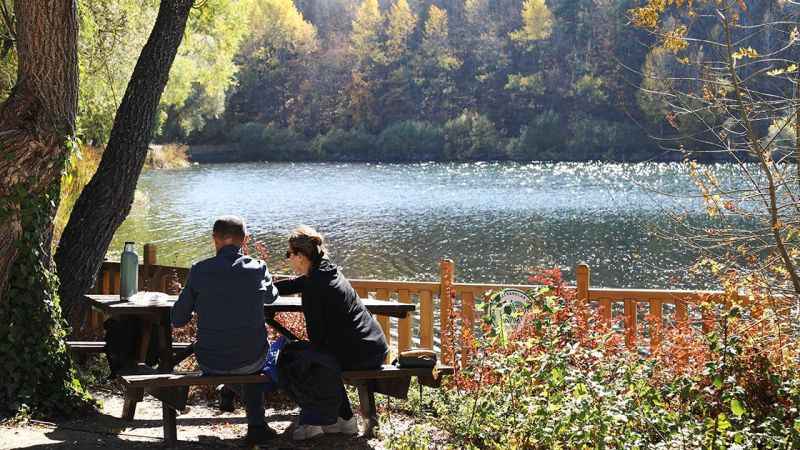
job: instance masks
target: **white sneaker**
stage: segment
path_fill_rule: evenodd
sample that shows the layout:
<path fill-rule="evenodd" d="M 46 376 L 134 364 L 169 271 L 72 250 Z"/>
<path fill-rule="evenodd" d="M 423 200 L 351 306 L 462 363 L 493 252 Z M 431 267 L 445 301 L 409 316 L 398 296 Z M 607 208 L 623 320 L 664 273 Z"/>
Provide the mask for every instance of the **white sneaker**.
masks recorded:
<path fill-rule="evenodd" d="M 326 426 L 322 426 L 324 433 L 328 434 L 332 434 L 339 433 L 349 435 L 357 435 L 359 430 L 358 429 L 358 423 L 355 415 L 350 419 L 345 421 L 342 417 L 337 418 L 337 422 L 334 424 Z"/>
<path fill-rule="evenodd" d="M 293 440 L 298 441 L 310 439 L 320 435 L 324 433 L 324 432 L 321 426 L 313 425 L 299 425 L 294 431 L 292 435 Z"/>

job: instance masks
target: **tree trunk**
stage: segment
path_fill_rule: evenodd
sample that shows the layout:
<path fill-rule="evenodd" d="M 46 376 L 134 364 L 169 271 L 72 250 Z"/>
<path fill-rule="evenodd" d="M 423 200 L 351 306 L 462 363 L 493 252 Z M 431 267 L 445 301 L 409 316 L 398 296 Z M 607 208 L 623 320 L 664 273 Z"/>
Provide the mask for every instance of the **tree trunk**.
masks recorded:
<path fill-rule="evenodd" d="M 18 79 L 9 97 L 0 109 L 0 203 L 0 297 L 1 301 L 10 272 L 18 253 L 19 242 L 22 232 L 22 200 L 45 194 L 52 183 L 60 180 L 60 174 L 68 152 L 65 143 L 74 130 L 77 107 L 78 74 L 77 69 L 77 21 L 74 0 L 37 0 L 14 3 L 17 20 Z"/>
<path fill-rule="evenodd" d="M 90 405 L 88 397 L 76 379 L 64 345 L 65 327 L 57 297 L 58 281 L 54 273 L 50 251 L 52 240 L 52 224 L 59 193 L 61 173 L 68 155 L 75 126 L 78 93 L 77 16 L 75 0 L 28 0 L 15 2 L 18 62 L 17 81 L 8 99 L 0 107 L 0 325 L 0 379 L 3 385 L 0 391 L 0 416 L 11 415 L 24 408 L 37 415 L 59 414 Z"/>
<path fill-rule="evenodd" d="M 81 298 L 92 285 L 115 231 L 128 215 L 133 201 L 136 185 L 144 163 L 162 93 L 168 80 L 169 72 L 182 39 L 193 0 L 162 0 L 154 27 L 140 55 L 115 118 L 109 141 L 96 172 L 79 197 L 60 240 L 55 259 L 62 277 L 61 292 L 67 315 L 75 325 L 86 311 Z"/>

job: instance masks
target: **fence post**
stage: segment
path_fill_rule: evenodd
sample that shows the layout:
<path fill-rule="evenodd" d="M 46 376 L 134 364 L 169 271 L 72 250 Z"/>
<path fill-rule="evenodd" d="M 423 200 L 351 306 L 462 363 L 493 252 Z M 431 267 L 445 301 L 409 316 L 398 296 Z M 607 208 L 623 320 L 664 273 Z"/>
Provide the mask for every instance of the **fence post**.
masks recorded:
<path fill-rule="evenodd" d="M 450 316 L 452 309 L 453 288 L 455 267 L 453 261 L 449 259 L 442 259 L 440 262 L 440 337 L 442 361 L 446 364 L 453 364 L 454 358 L 453 343 L 449 341 L 453 331 L 454 324 L 451 323 Z"/>
<path fill-rule="evenodd" d="M 580 308 L 578 312 L 580 320 L 585 324 L 587 320 L 586 310 L 589 306 L 590 269 L 588 265 L 584 263 L 579 263 L 576 268 L 576 285 L 578 304 Z"/>

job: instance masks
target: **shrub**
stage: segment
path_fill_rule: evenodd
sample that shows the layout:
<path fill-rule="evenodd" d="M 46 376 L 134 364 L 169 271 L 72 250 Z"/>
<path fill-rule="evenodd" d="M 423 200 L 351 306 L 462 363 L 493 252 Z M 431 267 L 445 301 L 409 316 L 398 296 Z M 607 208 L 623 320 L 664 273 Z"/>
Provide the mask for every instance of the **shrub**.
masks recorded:
<path fill-rule="evenodd" d="M 325 133 L 317 136 L 311 143 L 311 150 L 316 159 L 341 160 L 348 161 L 363 161 L 368 159 L 370 152 L 374 149 L 376 138 L 365 131 L 357 129 L 345 130 L 334 128 Z"/>
<path fill-rule="evenodd" d="M 291 129 L 277 127 L 273 125 L 264 125 L 253 122 L 248 122 L 237 127 L 233 132 L 244 160 L 259 161 L 267 160 L 271 161 L 294 160 L 309 160 L 313 158 L 310 147 L 306 142 L 303 136 Z"/>
<path fill-rule="evenodd" d="M 513 160 L 562 160 L 566 139 L 566 130 L 560 114 L 552 110 L 547 110 L 534 117 L 527 127 L 523 128 L 519 137 L 510 141 L 507 151 Z"/>
<path fill-rule="evenodd" d="M 236 127 L 232 133 L 236 142 L 239 144 L 239 148 L 244 160 L 259 160 L 263 151 L 263 142 L 262 137 L 266 127 L 261 124 L 253 122 L 247 122 Z"/>
<path fill-rule="evenodd" d="M 441 158 L 444 142 L 442 129 L 427 122 L 417 121 L 402 121 L 391 125 L 382 131 L 378 137 L 375 152 L 371 155 L 371 159 L 387 161 L 412 161 L 437 160 Z"/>
<path fill-rule="evenodd" d="M 486 117 L 476 112 L 464 111 L 461 115 L 446 122 L 443 128 L 445 142 L 444 149 L 444 159 L 451 160 L 491 160 L 502 159 L 505 155 L 501 145 L 499 137 L 493 122 Z"/>
<path fill-rule="evenodd" d="M 640 142 L 644 140 L 636 140 L 638 131 L 633 125 L 591 117 L 579 117 L 570 122 L 569 128 L 570 132 L 566 144 L 569 159 L 583 160 L 588 159 L 628 159 L 624 156 L 636 151 L 631 148 L 635 142 Z"/>
<path fill-rule="evenodd" d="M 797 337 L 786 330 L 793 320 L 768 311 L 773 300 L 752 298 L 746 306 L 731 298 L 729 307 L 718 316 L 715 329 L 706 335 L 693 323 L 683 322 L 662 333 L 662 346 L 653 354 L 643 356 L 626 348 L 620 335 L 574 295 L 574 290 L 564 290 L 559 271 L 552 271 L 534 282 L 550 281 L 550 286 L 534 293 L 522 313 L 508 312 L 499 322 L 494 314 L 484 314 L 483 335 L 476 341 L 471 362 L 454 376 L 433 402 L 438 425 L 449 431 L 455 448 L 798 448 L 800 444 L 800 376 Z M 501 338 L 499 323 L 516 321 L 507 341 Z M 481 306 L 484 310 L 490 305 L 505 311 L 495 298 Z M 659 327 L 650 317 L 648 327 Z"/>
<path fill-rule="evenodd" d="M 295 161 L 309 160 L 314 159 L 310 147 L 302 135 L 291 129 L 284 128 L 280 128 L 270 125 L 265 128 L 262 134 L 263 148 L 261 160 L 282 161 L 288 160 Z"/>

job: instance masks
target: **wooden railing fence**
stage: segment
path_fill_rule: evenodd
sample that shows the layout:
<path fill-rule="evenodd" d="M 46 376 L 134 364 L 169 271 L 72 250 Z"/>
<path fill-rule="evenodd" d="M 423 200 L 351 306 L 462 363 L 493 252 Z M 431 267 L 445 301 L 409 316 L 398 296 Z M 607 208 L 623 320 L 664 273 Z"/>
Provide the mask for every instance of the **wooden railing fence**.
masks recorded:
<path fill-rule="evenodd" d="M 416 312 L 404 319 L 381 316 L 377 318 L 394 353 L 413 348 L 439 348 L 443 362 L 466 364 L 472 352 L 469 341 L 460 339 L 452 343 L 453 336 L 461 336 L 466 329 L 471 334 L 477 332 L 476 302 L 481 300 L 490 292 L 505 288 L 514 288 L 523 290 L 538 289 L 536 285 L 461 283 L 455 282 L 455 265 L 452 260 L 444 259 L 440 261 L 440 280 L 435 282 L 351 279 L 351 284 L 361 297 L 416 304 Z M 623 289 L 590 287 L 590 268 L 583 263 L 576 267 L 576 283 L 574 287 L 577 298 L 586 302 L 589 308 L 597 308 L 601 319 L 622 333 L 629 348 L 648 348 L 652 351 L 659 347 L 661 329 L 683 322 L 700 323 L 704 332 L 713 326 L 717 309 L 712 305 L 722 305 L 731 299 L 731 294 L 723 291 L 700 290 Z M 139 288 L 143 290 L 168 292 L 173 285 L 183 284 L 188 273 L 188 268 L 157 265 L 156 245 L 146 243 L 140 271 Z M 98 275 L 98 281 L 93 293 L 119 293 L 119 262 L 104 262 Z M 91 312 L 90 327 L 101 327 L 103 318 L 98 312 Z"/>

